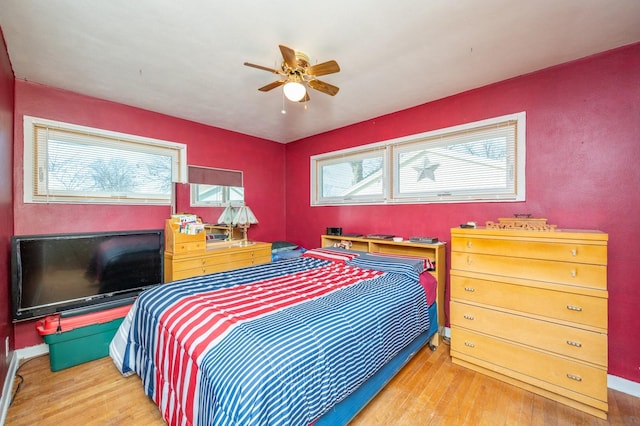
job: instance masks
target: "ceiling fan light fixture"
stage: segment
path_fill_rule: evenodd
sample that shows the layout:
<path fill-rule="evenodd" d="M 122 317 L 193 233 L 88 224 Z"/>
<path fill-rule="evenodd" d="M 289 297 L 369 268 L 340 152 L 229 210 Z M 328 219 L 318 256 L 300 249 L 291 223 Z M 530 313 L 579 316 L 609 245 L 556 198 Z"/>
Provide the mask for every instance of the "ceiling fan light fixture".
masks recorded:
<path fill-rule="evenodd" d="M 270 91 L 278 87 L 283 86 L 283 102 L 285 97 L 292 102 L 302 102 L 306 104 L 310 99 L 308 94 L 307 87 L 321 92 L 334 97 L 338 93 L 339 88 L 335 86 L 317 79 L 318 76 L 322 76 L 339 72 L 340 68 L 338 64 L 335 60 L 331 60 L 310 66 L 309 63 L 309 58 L 306 54 L 287 47 L 283 45 L 279 45 L 283 60 L 279 69 L 267 67 L 246 62 L 243 64 L 245 65 L 279 75 L 279 79 L 260 88 L 258 90 L 264 92 Z"/>
<path fill-rule="evenodd" d="M 305 97 L 306 93 L 306 89 L 305 89 L 304 85 L 299 82 L 294 81 L 290 81 L 285 84 L 283 88 L 284 94 L 290 101 L 297 102 L 301 100 Z"/>

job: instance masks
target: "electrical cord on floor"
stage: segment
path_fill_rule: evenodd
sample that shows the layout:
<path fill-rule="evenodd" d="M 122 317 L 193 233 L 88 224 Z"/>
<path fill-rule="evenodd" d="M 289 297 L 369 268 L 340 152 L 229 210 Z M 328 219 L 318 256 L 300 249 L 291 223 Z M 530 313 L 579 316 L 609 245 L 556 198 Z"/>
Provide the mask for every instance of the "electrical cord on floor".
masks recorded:
<path fill-rule="evenodd" d="M 12 396 L 9 406 L 11 406 L 13 403 L 21 387 L 24 382 L 24 378 L 19 374 L 16 371 L 15 377 L 19 379 L 20 380 Z"/>
<path fill-rule="evenodd" d="M 41 354 L 43 355 L 36 356 L 27 360 L 18 367 L 15 374 L 15 378 L 17 378 L 20 380 L 12 396 L 9 406 L 11 406 L 13 403 L 21 387 L 24 382 L 24 378 L 19 373 L 20 369 L 30 362 L 48 354 Z"/>

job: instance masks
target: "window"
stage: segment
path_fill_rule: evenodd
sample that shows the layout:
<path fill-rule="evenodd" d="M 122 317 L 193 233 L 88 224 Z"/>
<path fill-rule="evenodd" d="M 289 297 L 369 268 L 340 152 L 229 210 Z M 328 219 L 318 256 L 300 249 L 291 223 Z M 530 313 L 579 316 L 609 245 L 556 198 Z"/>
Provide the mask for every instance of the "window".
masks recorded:
<path fill-rule="evenodd" d="M 361 151 L 343 156 L 335 156 L 318 163 L 317 176 L 320 198 L 326 203 L 339 203 L 344 201 L 359 202 L 364 202 L 378 200 L 384 198 L 386 191 L 384 184 L 385 168 L 385 149 L 372 149 L 367 151 Z"/>
<path fill-rule="evenodd" d="M 407 203 L 498 201 L 523 201 L 525 197 L 525 112 L 495 118 L 341 151 L 314 156 L 311 160 L 312 205 Z"/>
<path fill-rule="evenodd" d="M 186 181 L 186 145 L 58 122 L 25 116 L 24 121 L 25 148 L 24 153 L 24 202 L 99 203 L 124 204 L 155 204 L 170 205 L 172 196 L 172 181 Z"/>
<path fill-rule="evenodd" d="M 229 205 L 238 206 L 242 206 L 244 203 L 243 171 L 197 166 L 189 166 L 188 171 L 190 187 L 190 205 L 193 207 L 204 207 L 225 206 Z"/>
<path fill-rule="evenodd" d="M 191 184 L 191 198 L 190 205 L 193 207 L 211 207 L 231 205 L 236 206 L 240 206 L 244 204 L 244 187 L 234 187 L 219 185 L 195 184 Z"/>

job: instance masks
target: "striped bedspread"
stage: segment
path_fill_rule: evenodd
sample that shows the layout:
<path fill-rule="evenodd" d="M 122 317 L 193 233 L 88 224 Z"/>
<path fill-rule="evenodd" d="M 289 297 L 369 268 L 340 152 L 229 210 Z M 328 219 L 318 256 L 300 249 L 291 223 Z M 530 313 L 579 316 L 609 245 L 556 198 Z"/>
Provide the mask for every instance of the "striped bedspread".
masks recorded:
<path fill-rule="evenodd" d="M 416 281 L 415 271 L 392 268 L 393 272 L 354 266 L 349 258 L 341 259 L 314 256 L 313 252 L 304 257 L 174 282 L 147 291 L 140 295 L 111 343 L 110 354 L 122 374 L 136 373 L 141 377 L 145 391 L 158 405 L 169 425 L 301 425 L 310 424 L 348 395 L 418 335 L 430 327 L 423 287 Z"/>

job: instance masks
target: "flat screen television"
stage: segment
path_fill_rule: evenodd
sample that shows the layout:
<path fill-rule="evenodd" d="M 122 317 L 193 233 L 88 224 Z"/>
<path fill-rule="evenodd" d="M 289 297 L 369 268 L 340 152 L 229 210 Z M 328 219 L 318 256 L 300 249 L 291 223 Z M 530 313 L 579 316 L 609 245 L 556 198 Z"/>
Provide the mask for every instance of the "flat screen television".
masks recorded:
<path fill-rule="evenodd" d="M 12 314 L 14 322 L 56 313 L 70 316 L 131 303 L 140 292 L 163 282 L 164 230 L 144 230 L 101 233 L 91 233 L 13 236 L 11 249 L 12 287 Z"/>

